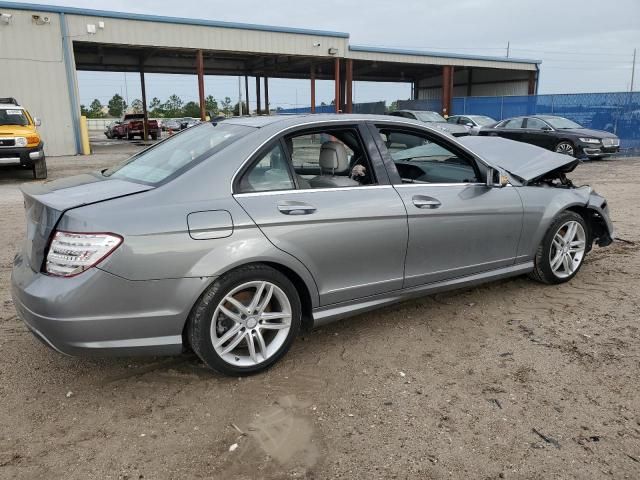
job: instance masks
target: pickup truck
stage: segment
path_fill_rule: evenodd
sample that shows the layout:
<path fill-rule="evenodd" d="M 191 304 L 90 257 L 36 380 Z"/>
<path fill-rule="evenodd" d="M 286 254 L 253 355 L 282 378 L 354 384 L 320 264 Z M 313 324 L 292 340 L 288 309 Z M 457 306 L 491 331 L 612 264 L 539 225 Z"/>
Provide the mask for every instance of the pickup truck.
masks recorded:
<path fill-rule="evenodd" d="M 129 114 L 125 114 L 120 124 L 114 125 L 111 131 L 113 137 L 121 139 L 126 137 L 127 139 L 132 140 L 136 135 L 143 139 L 144 133 L 143 129 L 144 115 L 141 113 L 133 113 Z M 147 131 L 150 138 L 154 140 L 158 139 L 161 135 L 161 129 L 157 121 L 158 120 L 147 119 Z"/>

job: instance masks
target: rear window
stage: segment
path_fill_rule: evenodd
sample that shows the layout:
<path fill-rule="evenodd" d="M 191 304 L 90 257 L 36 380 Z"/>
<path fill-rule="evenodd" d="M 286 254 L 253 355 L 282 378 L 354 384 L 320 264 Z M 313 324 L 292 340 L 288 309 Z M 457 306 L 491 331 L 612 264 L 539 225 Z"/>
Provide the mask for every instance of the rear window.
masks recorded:
<path fill-rule="evenodd" d="M 205 123 L 198 126 L 184 131 L 128 159 L 122 163 L 103 172 L 104 176 L 123 179 L 151 185 L 156 185 L 174 178 L 203 160 L 254 130 L 250 127 L 225 123 L 214 125 L 210 123 Z"/>

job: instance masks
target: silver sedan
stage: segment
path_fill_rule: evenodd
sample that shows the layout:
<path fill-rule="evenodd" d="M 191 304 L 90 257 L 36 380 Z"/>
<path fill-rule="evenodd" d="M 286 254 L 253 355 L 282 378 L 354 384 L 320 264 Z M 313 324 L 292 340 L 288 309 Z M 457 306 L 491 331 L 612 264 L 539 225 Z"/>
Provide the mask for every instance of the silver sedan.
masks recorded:
<path fill-rule="evenodd" d="M 269 367 L 285 354 L 300 331 L 413 297 L 523 274 L 549 284 L 564 283 L 576 275 L 592 245 L 607 246 L 614 238 L 606 201 L 587 186 L 575 187 L 566 176 L 579 161 L 537 147 L 500 138 L 474 137 L 454 138 L 419 122 L 387 116 L 345 115 L 314 115 L 231 119 L 190 128 L 147 149 L 109 170 L 23 187 L 28 228 L 25 241 L 13 264 L 12 292 L 17 312 L 37 338 L 64 354 L 178 354 L 190 348 L 210 367 L 231 376 L 253 373 Z"/>

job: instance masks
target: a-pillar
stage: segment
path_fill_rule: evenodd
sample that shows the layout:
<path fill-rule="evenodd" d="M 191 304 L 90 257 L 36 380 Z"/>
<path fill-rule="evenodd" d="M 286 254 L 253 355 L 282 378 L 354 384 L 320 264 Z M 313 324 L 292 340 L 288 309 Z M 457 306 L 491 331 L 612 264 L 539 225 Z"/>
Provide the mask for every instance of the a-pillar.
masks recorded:
<path fill-rule="evenodd" d="M 448 117 L 451 113 L 452 96 L 453 88 L 454 66 L 443 66 L 442 77 L 442 116 Z"/>

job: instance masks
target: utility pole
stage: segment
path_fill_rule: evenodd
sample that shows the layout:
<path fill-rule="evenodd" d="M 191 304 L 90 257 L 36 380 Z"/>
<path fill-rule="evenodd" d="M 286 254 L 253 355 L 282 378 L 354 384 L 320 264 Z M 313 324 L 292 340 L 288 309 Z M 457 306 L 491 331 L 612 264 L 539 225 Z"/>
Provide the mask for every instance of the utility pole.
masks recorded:
<path fill-rule="evenodd" d="M 241 76 L 238 76 L 238 88 L 239 108 L 239 116 L 243 116 L 243 104 L 242 93 Z"/>
<path fill-rule="evenodd" d="M 634 88 L 635 64 L 636 66 L 636 48 L 634 48 L 633 58 L 632 71 L 631 75 L 630 92 L 633 92 Z"/>
<path fill-rule="evenodd" d="M 510 41 L 508 41 L 507 45 L 507 49 L 506 56 L 508 59 L 510 55 Z"/>

